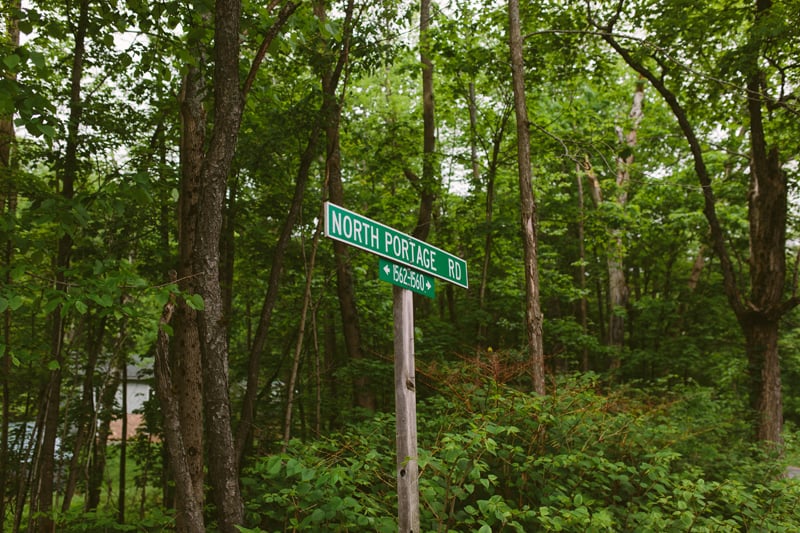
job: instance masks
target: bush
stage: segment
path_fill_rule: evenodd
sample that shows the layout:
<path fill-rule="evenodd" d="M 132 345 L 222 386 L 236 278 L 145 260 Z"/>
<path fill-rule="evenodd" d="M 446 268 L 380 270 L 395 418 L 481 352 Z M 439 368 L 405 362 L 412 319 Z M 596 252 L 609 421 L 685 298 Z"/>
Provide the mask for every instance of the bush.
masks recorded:
<path fill-rule="evenodd" d="M 651 389 L 631 389 L 602 394 L 602 385 L 595 377 L 564 378 L 550 395 L 541 398 L 492 383 L 464 384 L 447 398 L 439 396 L 421 403 L 418 410 L 421 526 L 424 531 L 784 531 L 800 521 L 798 484 L 775 475 L 778 464 L 761 463 L 747 443 L 747 428 L 738 421 L 742 418 L 715 399 L 711 390 L 696 386 L 670 386 L 667 382 Z M 258 460 L 246 478 L 247 509 L 252 531 L 396 531 L 396 508 L 393 416 L 381 414 L 338 435 L 306 443 L 293 441 L 288 453 Z"/>

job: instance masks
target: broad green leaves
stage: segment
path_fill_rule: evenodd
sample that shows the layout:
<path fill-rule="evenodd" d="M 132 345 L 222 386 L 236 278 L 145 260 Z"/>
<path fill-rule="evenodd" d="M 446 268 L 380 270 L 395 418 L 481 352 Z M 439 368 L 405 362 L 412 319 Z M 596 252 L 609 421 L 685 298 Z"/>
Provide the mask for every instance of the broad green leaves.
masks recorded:
<path fill-rule="evenodd" d="M 602 396 L 595 391 L 599 383 L 590 379 L 560 380 L 558 394 L 548 398 L 526 395 L 485 382 L 478 389 L 466 374 L 463 389 L 419 405 L 421 526 L 423 531 L 579 531 L 684 530 L 689 527 L 719 531 L 753 527 L 776 532 L 799 518 L 790 499 L 798 497 L 796 484 L 775 478 L 759 469 L 771 463 L 748 459 L 746 427 L 706 389 L 696 386 L 667 386 Z M 293 443 L 288 453 L 267 457 L 254 464 L 245 477 L 249 515 L 268 531 L 281 528 L 315 530 L 352 528 L 391 529 L 396 510 L 391 443 L 393 418 L 380 414 L 329 438 Z"/>

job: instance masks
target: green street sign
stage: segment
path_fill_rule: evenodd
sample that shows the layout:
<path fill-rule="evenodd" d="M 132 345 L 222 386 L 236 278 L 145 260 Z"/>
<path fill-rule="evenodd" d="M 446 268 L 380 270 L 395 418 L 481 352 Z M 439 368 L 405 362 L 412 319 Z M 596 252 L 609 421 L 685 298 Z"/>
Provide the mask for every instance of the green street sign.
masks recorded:
<path fill-rule="evenodd" d="M 326 201 L 324 213 L 325 219 L 324 224 L 326 236 L 380 256 L 418 271 L 447 281 L 464 288 L 468 288 L 467 264 L 464 260 L 416 238 L 334 204 Z"/>
<path fill-rule="evenodd" d="M 430 276 L 407 267 L 382 258 L 379 258 L 379 279 L 430 298 L 435 298 L 435 279 Z"/>

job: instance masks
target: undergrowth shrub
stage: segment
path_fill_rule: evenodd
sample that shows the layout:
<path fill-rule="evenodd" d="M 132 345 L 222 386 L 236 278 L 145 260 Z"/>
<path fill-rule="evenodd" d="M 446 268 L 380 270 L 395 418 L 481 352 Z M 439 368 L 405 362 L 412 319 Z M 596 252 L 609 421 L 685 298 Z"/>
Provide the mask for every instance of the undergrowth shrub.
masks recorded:
<path fill-rule="evenodd" d="M 485 381 L 462 383 L 418 406 L 420 515 L 422 531 L 788 531 L 800 524 L 800 484 L 779 477 L 779 464 L 755 453 L 747 442 L 748 430 L 739 415 L 705 387 L 664 384 L 648 388 L 603 390 L 602 383 L 593 376 L 562 378 L 550 395 L 540 397 Z M 336 435 L 307 442 L 293 441 L 287 453 L 258 460 L 245 478 L 249 531 L 396 531 L 394 416 L 379 414 Z"/>

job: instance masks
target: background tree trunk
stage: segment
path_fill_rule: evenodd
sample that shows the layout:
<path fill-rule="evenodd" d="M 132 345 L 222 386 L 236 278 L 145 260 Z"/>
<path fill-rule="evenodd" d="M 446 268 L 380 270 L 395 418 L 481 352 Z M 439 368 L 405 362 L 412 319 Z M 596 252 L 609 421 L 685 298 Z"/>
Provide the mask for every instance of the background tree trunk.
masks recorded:
<path fill-rule="evenodd" d="M 518 168 L 521 210 L 521 224 L 523 241 L 526 296 L 525 324 L 534 390 L 539 394 L 545 394 L 545 372 L 542 333 L 543 316 L 540 308 L 537 239 L 537 219 L 535 199 L 533 194 L 530 149 L 529 121 L 526 100 L 519 0 L 508 0 L 509 24 L 509 42 L 511 58 L 512 78 L 517 127 Z"/>
<path fill-rule="evenodd" d="M 427 240 L 431 227 L 434 205 L 439 187 L 439 166 L 436 151 L 436 132 L 433 75 L 433 64 L 430 57 L 431 39 L 430 35 L 431 5 L 431 0 L 421 0 L 420 7 L 420 22 L 419 31 L 420 61 L 422 65 L 423 138 L 423 150 L 422 173 L 421 179 L 415 180 L 420 192 L 420 203 L 417 222 L 411 235 L 423 241 Z M 406 171 L 406 176 L 413 176 L 412 172 Z"/>
<path fill-rule="evenodd" d="M 163 311 L 159 326 L 154 367 L 155 379 L 155 391 L 161 405 L 161 410 L 164 418 L 163 425 L 166 452 L 169 456 L 169 461 L 175 486 L 177 500 L 181 505 L 177 507 L 176 528 L 180 533 L 203 533 L 205 529 L 202 511 L 202 501 L 196 497 L 195 490 L 185 445 L 182 441 L 183 435 L 179 402 L 174 392 L 172 372 L 169 362 L 169 339 L 165 329 L 171 321 L 176 305 L 175 299 L 171 296 Z"/>
<path fill-rule="evenodd" d="M 51 371 L 42 409 L 44 416 L 42 444 L 40 454 L 38 494 L 33 508 L 35 528 L 44 533 L 53 531 L 55 526 L 51 514 L 53 502 L 55 455 L 55 443 L 58 429 L 65 333 L 65 320 L 63 304 L 59 304 L 51 316 L 51 335 L 50 358 L 54 367 Z M 75 29 L 75 40 L 71 70 L 68 133 L 60 182 L 62 199 L 69 203 L 73 200 L 78 169 L 78 136 L 82 115 L 81 85 L 84 63 L 86 33 L 88 29 L 89 9 L 89 0 L 82 0 L 79 5 L 78 23 Z M 58 241 L 55 265 L 55 290 L 66 295 L 68 288 L 66 277 L 71 258 L 73 241 L 70 233 L 66 232 Z"/>
<path fill-rule="evenodd" d="M 320 132 L 320 125 L 315 125 L 301 159 L 295 182 L 295 187 L 291 205 L 274 250 L 268 285 L 249 356 L 246 390 L 242 402 L 242 412 L 236 438 L 238 461 L 241 470 L 245 452 L 252 435 L 252 427 L 256 409 L 256 400 L 259 389 L 260 366 L 269 331 L 273 311 L 277 300 L 284 259 L 296 224 L 299 218 L 311 165 L 316 155 Z"/>
<path fill-rule="evenodd" d="M 323 94 L 323 120 L 326 137 L 326 152 L 325 177 L 330 201 L 341 206 L 346 206 L 341 173 L 341 159 L 339 137 L 342 104 L 337 94 L 337 89 L 344 70 L 349 60 L 349 45 L 352 31 L 353 1 L 349 0 L 346 7 L 341 49 L 336 64 L 327 68 L 321 73 Z M 350 360 L 357 361 L 364 359 L 361 343 L 361 335 L 352 274 L 349 262 L 348 245 L 334 240 L 337 280 L 337 292 L 342 320 L 344 341 Z M 376 398 L 365 375 L 354 379 L 356 406 L 372 411 L 376 410 Z M 324 4 L 315 1 L 314 11 L 321 24 L 328 20 Z"/>
<path fill-rule="evenodd" d="M 11 401 L 10 384 L 12 368 L 11 343 L 12 310 L 8 307 L 3 313 L 3 330 L 2 335 L 4 347 L 1 355 L 2 373 L 2 410 L 0 422 L 0 487 L 8 487 L 9 432 Z M 16 139 L 13 115 L 0 117 L 0 172 L 4 176 L 0 184 L 0 217 L 9 220 L 16 219 L 17 192 L 15 170 L 17 164 L 13 157 L 13 150 Z M 10 13 L 5 16 L 5 38 L 12 50 L 19 46 L 20 38 L 19 27 L 16 14 L 20 7 L 20 0 L 9 1 Z M 3 244 L 3 261 L 2 266 L 6 268 L 3 283 L 8 287 L 12 285 L 11 270 L 15 247 L 11 236 Z M 6 501 L 6 493 L 1 493 L 0 498 L 0 531 L 5 531 Z M 7 74 L 12 79 L 16 79 L 16 74 Z"/>

